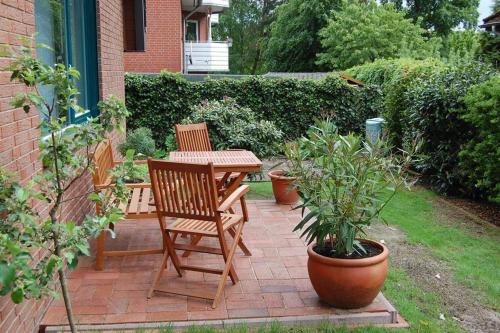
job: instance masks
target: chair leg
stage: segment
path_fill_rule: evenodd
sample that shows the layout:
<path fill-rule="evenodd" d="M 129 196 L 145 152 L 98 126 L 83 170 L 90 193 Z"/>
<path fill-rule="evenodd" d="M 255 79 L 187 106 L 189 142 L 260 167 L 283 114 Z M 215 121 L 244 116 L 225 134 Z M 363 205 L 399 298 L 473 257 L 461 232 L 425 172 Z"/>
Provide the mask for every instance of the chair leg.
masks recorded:
<path fill-rule="evenodd" d="M 162 275 L 164 269 L 166 268 L 169 255 L 169 254 L 168 250 L 165 250 L 162 259 L 160 266 L 159 265 L 158 270 L 155 275 L 152 285 L 148 293 L 147 299 L 151 298 Z"/>
<path fill-rule="evenodd" d="M 219 240 L 223 257 L 225 262 L 229 261 L 228 260 L 228 248 L 224 233 L 220 231 L 219 236 Z M 233 267 L 231 266 L 229 271 L 229 275 L 233 284 L 237 283 L 239 279 Z M 238 240 L 234 239 L 233 244 L 235 249 L 238 244 Z M 232 245 L 231 248 L 233 247 Z"/>
<path fill-rule="evenodd" d="M 252 254 L 251 252 L 246 245 L 241 237 L 240 238 L 238 244 L 238 245 L 242 251 L 243 251 L 246 256 L 252 256 Z M 229 228 L 228 230 L 229 234 L 233 237 L 234 240 L 236 234 L 235 230 L 233 228 Z"/>
<path fill-rule="evenodd" d="M 165 231 L 165 238 L 167 249 L 172 259 L 172 262 L 180 278 L 181 276 L 182 278 L 182 273 L 180 267 L 180 263 L 177 254 L 176 254 L 174 245 L 171 238 L 170 237 L 169 232 Z"/>
<path fill-rule="evenodd" d="M 236 233 L 234 241 L 227 256 L 227 259 L 225 255 L 224 257 L 226 264 L 220 279 L 215 297 L 212 306 L 213 310 L 216 308 L 220 300 L 228 274 L 230 273 L 233 268 L 232 262 L 241 233 L 244 225 L 243 220 L 240 224 Z M 223 252 L 225 252 L 224 250 L 223 248 Z"/>
<path fill-rule="evenodd" d="M 101 231 L 101 232 L 97 239 L 96 244 L 96 258 L 95 269 L 98 270 L 103 270 L 104 264 L 104 250 L 105 244 L 106 232 L 105 231 Z"/>

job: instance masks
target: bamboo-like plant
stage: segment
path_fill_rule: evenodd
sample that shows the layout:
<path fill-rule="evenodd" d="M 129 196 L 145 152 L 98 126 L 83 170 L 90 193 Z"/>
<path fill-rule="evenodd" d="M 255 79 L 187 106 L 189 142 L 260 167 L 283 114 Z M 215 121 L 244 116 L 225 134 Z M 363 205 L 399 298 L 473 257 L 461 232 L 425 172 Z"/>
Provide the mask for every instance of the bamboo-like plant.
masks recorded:
<path fill-rule="evenodd" d="M 286 154 L 289 160 L 291 175 L 297 178 L 295 184 L 303 202 L 296 208 L 302 208 L 303 218 L 293 231 L 303 230 L 302 236 L 305 236 L 308 243 L 317 242 L 316 252 L 327 253 L 329 257 L 342 258 L 365 255 L 365 250 L 357 235 L 365 235 L 365 228 L 380 217 L 380 213 L 401 187 L 409 188 L 413 182 L 409 174 L 409 168 L 413 155 L 402 152 L 393 155 L 382 139 L 376 143 L 364 142 L 360 136 L 354 134 L 340 135 L 332 122 L 327 120 L 318 123 L 309 130 L 308 136 L 287 145 Z"/>
<path fill-rule="evenodd" d="M 70 110 L 76 113 L 83 112 L 77 101 L 79 93 L 75 87 L 75 80 L 80 79 L 77 69 L 62 64 L 46 65 L 32 55 L 32 48 L 28 45 L 9 50 L 14 59 L 5 70 L 11 72 L 11 81 L 27 85 L 27 90 L 15 96 L 12 103 L 13 107 L 22 107 L 25 112 L 39 112 L 41 120 L 39 128 L 43 137 L 39 141 L 39 156 L 44 168 L 25 186 L 15 181 L 15 176 L 0 171 L 0 295 L 10 294 L 14 303 L 20 303 L 26 298 L 38 299 L 45 296 L 58 295 L 53 275 L 57 273 L 71 331 L 76 331 L 66 278 L 66 268 L 76 268 L 79 255 L 89 255 L 89 239 L 109 230 L 108 226 L 120 220 L 124 214 L 117 208 L 117 203 L 126 199 L 127 191 L 118 172 L 114 172 L 115 184 L 107 194 L 90 192 L 70 196 L 67 191 L 81 178 L 87 176 L 93 168 L 92 155 L 98 144 L 106 138 L 107 134 L 115 130 L 122 130 L 127 111 L 123 102 L 113 97 L 99 103 L 100 117 L 75 126 L 66 126 Z M 98 215 L 89 215 L 79 224 L 63 215 L 62 206 L 85 195 L 100 208 Z M 47 99 L 39 91 L 40 86 L 53 88 L 53 98 Z"/>

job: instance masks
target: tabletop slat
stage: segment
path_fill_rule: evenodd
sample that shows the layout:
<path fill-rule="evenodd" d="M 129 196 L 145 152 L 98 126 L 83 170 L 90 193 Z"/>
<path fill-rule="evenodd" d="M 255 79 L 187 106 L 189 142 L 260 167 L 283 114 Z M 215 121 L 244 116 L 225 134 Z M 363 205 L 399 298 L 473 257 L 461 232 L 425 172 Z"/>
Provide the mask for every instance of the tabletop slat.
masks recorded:
<path fill-rule="evenodd" d="M 195 163 L 204 164 L 212 162 L 216 171 L 245 171 L 249 172 L 260 171 L 262 163 L 251 151 L 230 150 L 226 151 L 204 151 L 194 152 L 190 151 L 178 152 L 171 152 L 169 159 L 172 161 L 188 163 Z"/>

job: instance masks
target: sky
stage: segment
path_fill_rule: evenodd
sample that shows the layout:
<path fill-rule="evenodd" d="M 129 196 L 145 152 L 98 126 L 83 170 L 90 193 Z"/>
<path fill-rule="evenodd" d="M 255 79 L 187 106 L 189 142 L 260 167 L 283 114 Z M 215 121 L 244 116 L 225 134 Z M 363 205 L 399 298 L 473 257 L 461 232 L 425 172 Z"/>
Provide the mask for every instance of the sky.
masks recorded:
<path fill-rule="evenodd" d="M 491 7 L 493 3 L 493 0 L 482 0 L 480 1 L 479 10 L 479 22 L 482 23 L 482 19 L 490 15 L 491 13 Z"/>

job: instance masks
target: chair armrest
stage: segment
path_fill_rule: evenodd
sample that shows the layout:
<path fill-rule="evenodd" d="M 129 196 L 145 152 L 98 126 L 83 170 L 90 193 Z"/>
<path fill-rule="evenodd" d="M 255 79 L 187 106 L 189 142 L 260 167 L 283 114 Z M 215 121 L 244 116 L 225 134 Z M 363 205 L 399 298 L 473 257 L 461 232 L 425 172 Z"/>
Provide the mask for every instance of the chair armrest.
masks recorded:
<path fill-rule="evenodd" d="M 243 185 L 239 187 L 231 194 L 231 195 L 220 204 L 217 210 L 219 212 L 224 212 L 230 209 L 235 202 L 243 197 L 244 197 L 244 195 L 250 191 L 250 189 L 248 185 Z"/>
<path fill-rule="evenodd" d="M 147 160 L 134 160 L 134 164 L 147 164 Z M 122 160 L 114 160 L 113 163 L 114 167 L 115 166 L 122 163 L 124 161 Z"/>
<path fill-rule="evenodd" d="M 129 188 L 151 188 L 151 183 L 126 183 L 125 186 Z"/>

